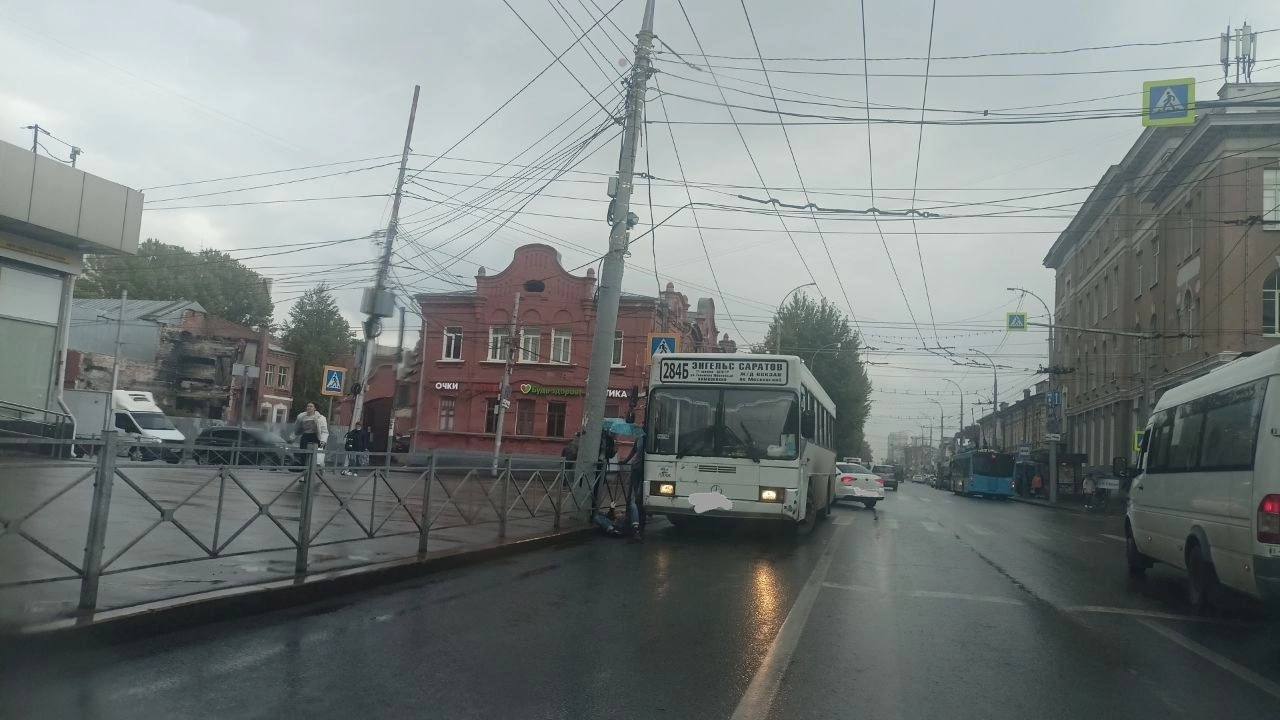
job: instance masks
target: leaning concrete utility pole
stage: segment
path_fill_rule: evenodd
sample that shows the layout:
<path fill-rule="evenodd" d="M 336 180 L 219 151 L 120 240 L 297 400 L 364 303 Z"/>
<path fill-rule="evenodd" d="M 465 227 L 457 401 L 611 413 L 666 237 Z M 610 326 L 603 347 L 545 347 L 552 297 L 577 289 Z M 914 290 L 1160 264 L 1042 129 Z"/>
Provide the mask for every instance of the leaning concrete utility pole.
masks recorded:
<path fill-rule="evenodd" d="M 359 388 L 354 402 L 350 424 L 352 427 L 361 420 L 364 396 L 374 358 L 376 339 L 380 332 L 381 318 L 392 317 L 395 305 L 394 296 L 385 290 L 394 241 L 397 233 L 398 218 L 420 90 L 420 86 L 415 85 L 411 108 L 393 200 L 391 213 L 384 239 L 383 254 L 376 274 L 374 288 L 365 290 L 361 310 L 368 316 L 364 324 L 365 344 L 362 363 L 359 372 Z M 394 426 L 394 417 L 387 419 Z"/>
<path fill-rule="evenodd" d="M 507 354 L 499 395 L 499 403 L 495 409 L 496 417 L 494 450 L 491 469 L 492 475 L 497 476 L 501 451 L 506 410 L 510 403 L 511 390 L 510 389 L 512 370 L 516 357 L 518 318 L 521 299 L 521 293 L 517 292 L 515 296 L 514 305 L 508 329 L 506 350 Z M 520 352 L 523 352 L 523 343 L 519 343 Z"/>
<path fill-rule="evenodd" d="M 603 257 L 596 302 L 596 325 L 590 361 L 585 401 L 584 433 L 580 440 L 578 458 L 587 462 L 578 462 L 576 473 L 579 479 L 596 463 L 603 423 L 603 416 L 609 381 L 625 257 L 628 246 L 628 231 L 635 222 L 631 219 L 630 204 L 633 187 L 633 177 L 647 81 L 652 73 L 650 54 L 653 42 L 654 0 L 647 0 L 631 73 L 625 108 L 624 125 L 617 177 L 617 191 L 611 205 L 609 219 L 611 226 L 608 250 Z"/>

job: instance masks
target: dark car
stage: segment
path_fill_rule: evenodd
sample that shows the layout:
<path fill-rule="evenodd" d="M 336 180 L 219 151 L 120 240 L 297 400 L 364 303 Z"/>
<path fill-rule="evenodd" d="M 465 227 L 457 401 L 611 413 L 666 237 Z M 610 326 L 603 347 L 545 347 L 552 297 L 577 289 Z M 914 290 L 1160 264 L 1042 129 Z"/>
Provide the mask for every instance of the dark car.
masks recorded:
<path fill-rule="evenodd" d="M 197 463 L 203 465 L 226 465 L 230 464 L 272 466 L 283 466 L 295 464 L 295 459 L 290 445 L 278 434 L 260 429 L 222 426 L 202 430 L 195 441 L 193 455 Z"/>
<path fill-rule="evenodd" d="M 900 477 L 897 473 L 894 465 L 872 465 L 871 471 L 882 478 L 884 482 L 883 484 L 886 490 L 892 490 L 897 491 L 899 487 Z"/>

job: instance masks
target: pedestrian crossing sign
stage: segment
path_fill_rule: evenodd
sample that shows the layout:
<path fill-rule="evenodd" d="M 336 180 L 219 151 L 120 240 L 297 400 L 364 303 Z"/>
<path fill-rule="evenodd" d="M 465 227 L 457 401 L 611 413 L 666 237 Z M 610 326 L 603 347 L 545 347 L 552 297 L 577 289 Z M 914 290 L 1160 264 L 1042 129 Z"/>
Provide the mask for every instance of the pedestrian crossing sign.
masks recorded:
<path fill-rule="evenodd" d="M 651 359 L 653 355 L 672 354 L 678 352 L 678 336 L 674 334 L 650 334 L 648 337 L 648 344 L 650 349 L 649 356 Z"/>
<path fill-rule="evenodd" d="M 325 365 L 323 372 L 323 381 L 321 395 L 328 396 L 342 396 L 344 391 L 346 368 Z"/>
<path fill-rule="evenodd" d="M 1006 329 L 1009 331 L 1027 331 L 1027 313 L 1023 312 L 1011 312 L 1006 314 Z"/>
<path fill-rule="evenodd" d="M 1143 82 L 1143 113 L 1142 124 L 1146 127 L 1189 125 L 1194 124 L 1196 119 L 1195 104 L 1195 78 Z"/>

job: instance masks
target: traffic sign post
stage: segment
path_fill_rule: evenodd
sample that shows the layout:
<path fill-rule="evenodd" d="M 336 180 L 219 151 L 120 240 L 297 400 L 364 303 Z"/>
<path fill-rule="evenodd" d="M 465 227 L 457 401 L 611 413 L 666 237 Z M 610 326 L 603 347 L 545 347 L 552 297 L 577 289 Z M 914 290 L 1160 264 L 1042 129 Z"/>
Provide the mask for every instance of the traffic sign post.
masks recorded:
<path fill-rule="evenodd" d="M 1143 82 L 1143 108 L 1142 123 L 1144 127 L 1192 125 L 1196 122 L 1195 101 L 1195 78 L 1182 78 L 1170 80 Z"/>
<path fill-rule="evenodd" d="M 346 369 L 339 367 L 326 365 L 323 370 L 321 395 L 333 397 L 334 396 L 341 397 L 344 393 Z"/>
<path fill-rule="evenodd" d="M 671 334 L 654 333 L 648 335 L 648 343 L 649 351 L 647 360 L 651 363 L 653 355 L 672 354 L 679 352 L 679 335 Z"/>
<path fill-rule="evenodd" d="M 1028 314 L 1024 312 L 1011 312 L 1006 314 L 1006 331 L 1026 331 L 1028 324 Z"/>

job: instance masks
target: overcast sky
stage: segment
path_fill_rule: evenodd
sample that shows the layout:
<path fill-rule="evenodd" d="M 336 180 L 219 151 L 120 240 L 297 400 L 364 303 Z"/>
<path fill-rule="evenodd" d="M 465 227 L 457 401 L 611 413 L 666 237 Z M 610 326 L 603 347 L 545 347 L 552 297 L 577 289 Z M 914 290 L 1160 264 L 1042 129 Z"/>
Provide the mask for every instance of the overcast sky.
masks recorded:
<path fill-rule="evenodd" d="M 147 192 L 142 235 L 189 247 L 229 250 L 275 280 L 276 318 L 285 319 L 290 301 L 322 278 L 336 285 L 344 312 L 353 323 L 377 248 L 368 238 L 269 257 L 266 246 L 363 238 L 386 224 L 413 84 L 422 84 L 411 166 L 418 173 L 403 206 L 397 275 L 403 293 L 470 284 L 479 266 L 502 269 L 515 246 L 537 240 L 558 245 L 567 268 L 589 263 L 606 245 L 605 177 L 617 164 L 617 131 L 606 127 L 540 196 L 480 192 L 520 173 L 546 151 L 586 140 L 606 116 L 592 95 L 612 110 L 645 2 L 625 0 L 583 42 L 483 126 L 442 160 L 434 160 L 542 70 L 554 57 L 500 0 L 401 2 L 70 2 L 0 3 L 0 139 L 28 147 L 33 121 L 85 150 L 78 167 Z M 1051 124 L 924 126 L 915 207 L 950 216 L 917 221 L 919 253 L 909 220 L 848 215 L 818 222 L 797 216 L 782 221 L 737 194 L 804 205 L 807 199 L 824 208 L 866 209 L 874 176 L 877 208 L 911 208 L 918 124 L 871 125 L 855 124 L 789 126 L 794 162 L 778 126 L 743 125 L 740 139 L 704 67 L 696 43 L 676 0 L 657 0 L 661 101 L 652 86 L 647 105 L 650 140 L 637 165 L 668 181 L 680 179 L 671 133 L 689 182 L 693 200 L 758 211 L 698 209 L 702 241 L 688 209 L 633 246 L 624 286 L 649 294 L 668 281 L 691 297 L 715 297 L 720 328 L 745 345 L 759 340 L 781 296 L 814 276 L 818 292 L 855 314 L 868 344 L 876 395 L 867 436 L 880 457 L 889 431 L 938 424 L 938 407 L 916 392 L 940 392 L 949 435 L 955 428 L 958 399 L 946 376 L 985 400 L 991 395 L 991 371 L 962 368 L 920 350 L 921 338 L 969 357 L 974 347 L 998 359 L 1001 399 L 1018 398 L 1044 356 L 1045 335 L 1035 331 L 1008 337 L 998 329 L 1020 300 L 1005 287 L 1024 286 L 1052 302 L 1052 274 L 1040 263 L 1083 191 L 1013 201 L 1008 198 L 1092 185 L 1141 132 L 1139 117 L 1117 117 Z M 933 60 L 926 105 L 937 110 L 994 110 L 1063 102 L 1056 109 L 1135 110 L 1143 80 L 1195 76 L 1201 97 L 1214 95 L 1221 83 L 1217 41 L 1053 55 Z M 1037 3 L 938 0 L 933 35 L 933 57 L 1201 38 L 1248 19 L 1260 31 L 1280 26 L 1273 2 L 1138 2 L 1131 0 Z M 765 57 L 860 57 L 864 54 L 857 2 L 747 0 L 751 22 Z M 710 59 L 731 104 L 773 109 L 739 0 L 684 0 L 705 53 L 750 59 Z M 862 61 L 776 61 L 768 75 L 784 111 L 863 118 Z M 867 1 L 866 38 L 870 57 L 924 56 L 929 42 L 931 0 Z M 872 61 L 869 94 L 874 119 L 918 120 L 925 62 Z M 617 0 L 512 0 L 511 4 L 557 54 L 598 16 Z M 688 201 L 683 185 L 660 181 L 636 191 L 637 235 Z M 1280 36 L 1264 33 L 1255 81 L 1279 80 Z M 484 208 L 524 208 L 502 229 L 457 211 L 459 198 Z M 321 168 L 169 188 L 159 186 L 323 164 Z M 1133 70 L 1103 74 L 1003 77 L 990 74 Z M 738 108 L 739 123 L 777 121 L 771 114 Z M 929 120 L 971 120 L 978 116 L 930 111 Z M 543 186 L 544 176 L 509 188 L 529 194 Z M 258 189 L 245 188 L 335 173 L 344 174 Z M 46 137 L 48 152 L 66 158 L 67 147 Z M 1036 316 L 1044 310 L 1030 297 L 1022 306 Z"/>

